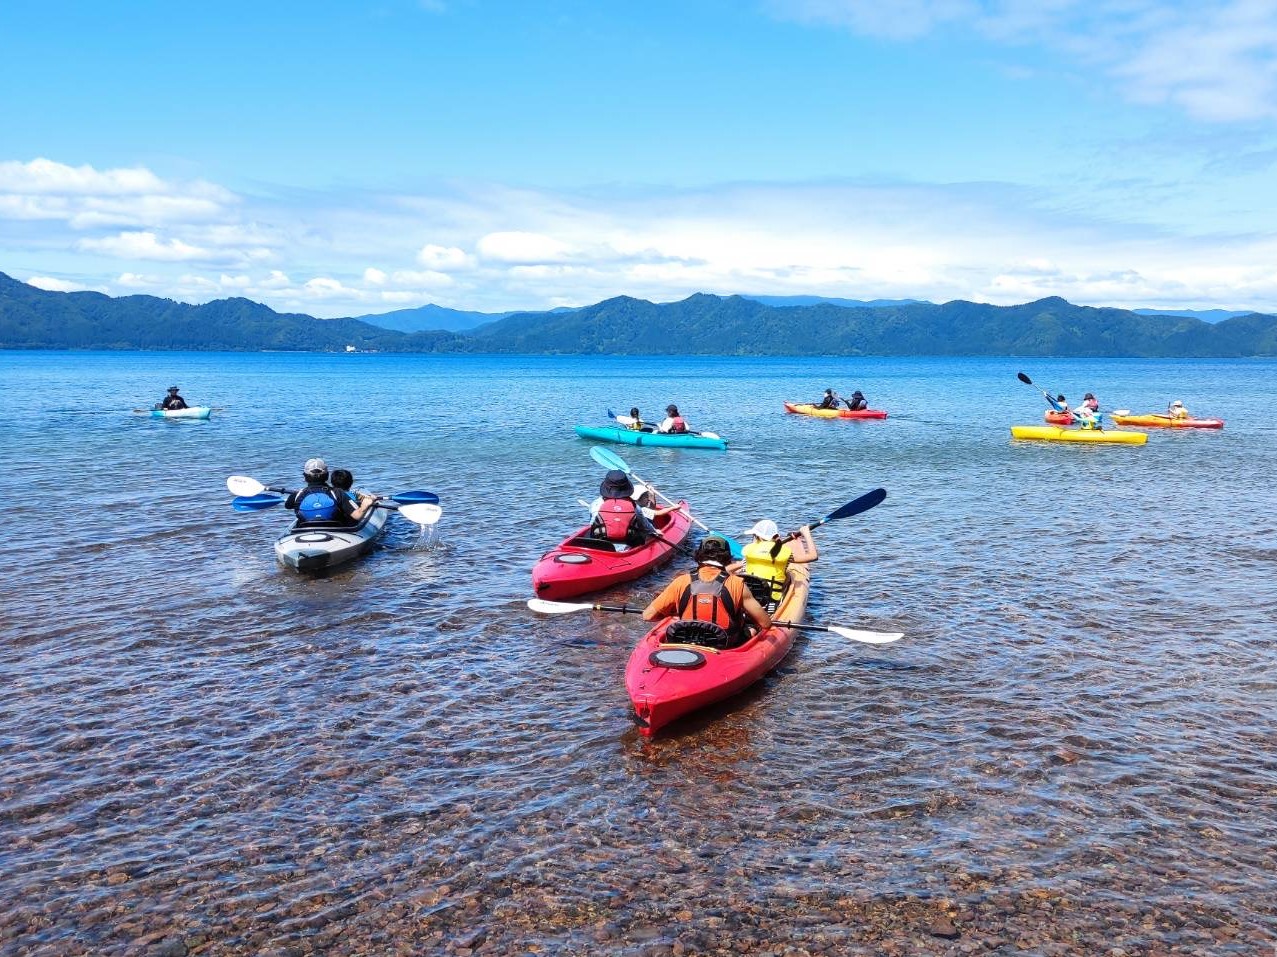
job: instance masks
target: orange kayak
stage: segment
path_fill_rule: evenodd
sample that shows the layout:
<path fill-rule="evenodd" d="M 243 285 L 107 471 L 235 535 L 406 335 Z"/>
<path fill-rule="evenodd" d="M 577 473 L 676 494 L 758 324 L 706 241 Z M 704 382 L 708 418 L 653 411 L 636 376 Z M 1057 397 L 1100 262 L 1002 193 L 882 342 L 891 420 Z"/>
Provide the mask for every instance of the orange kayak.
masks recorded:
<path fill-rule="evenodd" d="M 886 411 L 869 409 L 854 411 L 846 409 L 822 409 L 810 404 L 784 402 L 786 412 L 824 418 L 863 419 L 884 419 L 888 416 Z"/>

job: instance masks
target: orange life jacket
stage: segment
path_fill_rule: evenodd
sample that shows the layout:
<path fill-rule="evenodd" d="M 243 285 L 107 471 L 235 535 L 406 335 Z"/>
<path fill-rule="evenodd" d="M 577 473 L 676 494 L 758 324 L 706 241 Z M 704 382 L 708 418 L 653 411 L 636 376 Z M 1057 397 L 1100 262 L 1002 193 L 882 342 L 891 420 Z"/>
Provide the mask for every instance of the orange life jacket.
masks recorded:
<path fill-rule="evenodd" d="M 726 587 L 729 572 L 722 570 L 715 578 L 708 581 L 702 580 L 697 572 L 692 573 L 690 583 L 679 596 L 676 608 L 679 619 L 712 622 L 731 634 L 739 632 L 739 614 L 735 601 Z"/>

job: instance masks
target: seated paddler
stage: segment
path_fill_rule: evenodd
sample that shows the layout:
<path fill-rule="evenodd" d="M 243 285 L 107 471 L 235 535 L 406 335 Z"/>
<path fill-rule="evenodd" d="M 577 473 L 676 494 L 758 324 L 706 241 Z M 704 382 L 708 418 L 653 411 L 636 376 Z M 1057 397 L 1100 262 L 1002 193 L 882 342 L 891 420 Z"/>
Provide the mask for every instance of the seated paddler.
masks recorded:
<path fill-rule="evenodd" d="M 643 611 L 643 619 L 653 621 L 672 616 L 679 618 L 668 628 L 664 638 L 666 642 L 696 644 L 716 648 L 732 648 L 748 640 L 750 624 L 760 631 L 771 627 L 771 618 L 754 597 L 741 577 L 728 571 L 732 553 L 726 540 L 716 535 L 709 535 L 699 545 L 694 556 L 697 563 L 695 572 L 678 574 Z"/>
<path fill-rule="evenodd" d="M 752 540 L 742 548 L 743 559 L 732 564 L 728 570 L 741 573 L 757 599 L 773 611 L 783 594 L 788 581 L 788 568 L 791 563 L 804 564 L 818 559 L 819 553 L 809 526 L 804 526 L 794 535 L 782 541 L 777 523 L 769 519 L 762 519 L 743 533 L 752 536 Z"/>

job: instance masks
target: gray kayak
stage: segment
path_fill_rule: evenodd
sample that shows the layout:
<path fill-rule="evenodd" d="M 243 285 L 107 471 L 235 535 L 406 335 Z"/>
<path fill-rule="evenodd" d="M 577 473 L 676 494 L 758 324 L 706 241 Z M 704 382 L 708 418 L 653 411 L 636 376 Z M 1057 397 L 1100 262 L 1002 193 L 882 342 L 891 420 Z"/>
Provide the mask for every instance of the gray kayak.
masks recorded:
<path fill-rule="evenodd" d="M 374 508 L 358 525 L 351 526 L 328 522 L 295 523 L 275 544 L 275 552 L 279 561 L 298 571 L 308 572 L 329 569 L 345 563 L 371 550 L 389 517 L 389 511 L 383 508 Z"/>

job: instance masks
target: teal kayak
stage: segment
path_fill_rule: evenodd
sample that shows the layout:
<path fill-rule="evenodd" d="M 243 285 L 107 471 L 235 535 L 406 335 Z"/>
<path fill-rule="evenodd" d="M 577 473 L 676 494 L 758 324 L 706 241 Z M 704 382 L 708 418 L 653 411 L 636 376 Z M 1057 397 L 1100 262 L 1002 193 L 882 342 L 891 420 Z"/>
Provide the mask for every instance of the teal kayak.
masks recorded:
<path fill-rule="evenodd" d="M 641 446 L 700 448 L 725 450 L 728 442 L 714 433 L 661 433 L 635 430 L 623 427 L 611 426 L 592 427 L 579 425 L 574 428 L 579 437 L 597 441 L 604 441 Z"/>

